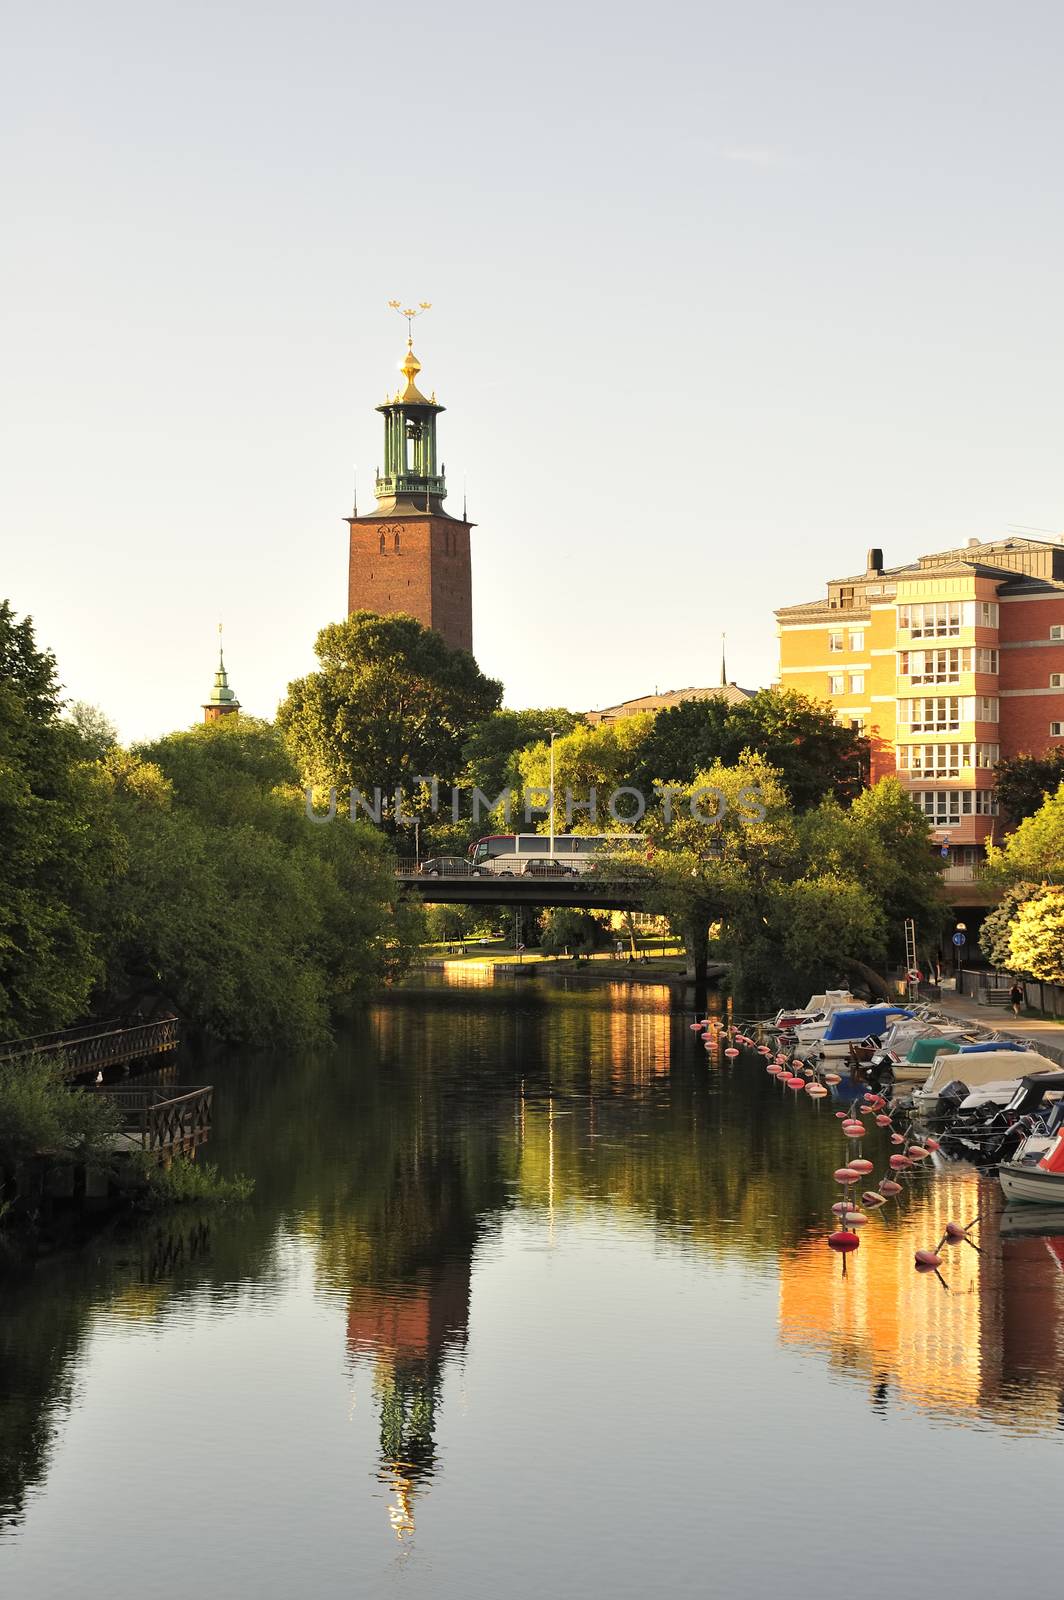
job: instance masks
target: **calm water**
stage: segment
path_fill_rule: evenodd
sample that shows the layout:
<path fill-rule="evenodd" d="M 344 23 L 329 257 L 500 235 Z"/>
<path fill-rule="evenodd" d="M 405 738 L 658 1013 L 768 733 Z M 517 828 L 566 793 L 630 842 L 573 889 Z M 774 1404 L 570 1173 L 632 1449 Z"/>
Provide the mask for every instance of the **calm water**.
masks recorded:
<path fill-rule="evenodd" d="M 783 1098 L 756 1061 L 709 1062 L 664 989 L 573 985 L 409 990 L 371 1009 L 334 1049 L 305 1059 L 214 1062 L 217 1161 L 256 1176 L 256 1197 L 246 1212 L 160 1222 L 44 1267 L 0 1302 L 0 1585 L 18 1598 L 333 1597 L 750 1596 L 999 1595 L 1054 1571 L 1064 1479 L 1064 1236 L 1007 1234 L 994 1188 L 963 1169 L 916 1175 L 901 1205 L 873 1218 L 846 1268 L 822 1243 L 843 1143 L 830 1104 Z M 912 1252 L 983 1209 L 982 1253 L 958 1246 L 938 1278 L 913 1273 Z"/>

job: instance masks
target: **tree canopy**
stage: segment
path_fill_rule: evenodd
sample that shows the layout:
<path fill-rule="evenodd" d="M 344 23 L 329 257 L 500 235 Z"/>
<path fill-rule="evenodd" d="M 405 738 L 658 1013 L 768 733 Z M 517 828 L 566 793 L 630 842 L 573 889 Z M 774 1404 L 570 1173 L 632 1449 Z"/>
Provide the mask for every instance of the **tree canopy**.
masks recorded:
<path fill-rule="evenodd" d="M 433 778 L 448 786 L 458 778 L 463 766 L 463 748 L 471 729 L 499 709 L 502 685 L 482 674 L 471 654 L 449 646 L 439 634 L 409 617 L 358 612 L 320 631 L 315 646 L 319 669 L 292 683 L 278 713 L 278 723 L 305 782 L 347 793 L 353 788 L 370 797 L 378 787 L 389 806 L 397 787 L 412 795 L 420 777 Z"/>
<path fill-rule="evenodd" d="M 995 785 L 1000 811 L 1015 825 L 1037 812 L 1047 797 L 1057 791 L 1064 780 L 1064 745 L 1057 746 L 1040 756 L 1025 754 L 999 761 L 994 768 Z"/>
<path fill-rule="evenodd" d="M 37 648 L 31 618 L 17 621 L 8 601 L 0 602 L 0 978 L 0 1035 L 26 1034 L 51 1029 L 83 1011 L 101 969 L 96 943 L 82 913 L 84 902 L 107 869 L 110 841 L 105 826 L 95 826 L 92 794 L 78 762 L 80 748 L 76 730 L 62 722 L 54 656 Z"/>

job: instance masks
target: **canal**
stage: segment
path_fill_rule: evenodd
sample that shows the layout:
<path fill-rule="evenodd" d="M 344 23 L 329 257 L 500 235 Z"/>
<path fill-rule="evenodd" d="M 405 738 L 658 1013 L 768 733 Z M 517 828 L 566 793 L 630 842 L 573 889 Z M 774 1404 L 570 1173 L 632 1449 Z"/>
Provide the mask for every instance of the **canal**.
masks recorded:
<path fill-rule="evenodd" d="M 392 1596 L 441 1600 L 588 1596 L 871 1597 L 1006 1593 L 1024 1580 L 1053 1581 L 1064 1474 L 1064 1236 L 1003 1227 L 997 1190 L 967 1169 L 916 1172 L 898 1204 L 872 1217 L 856 1255 L 843 1262 L 824 1246 L 842 1143 L 831 1103 L 785 1095 L 750 1055 L 734 1063 L 708 1057 L 667 988 L 571 979 L 461 987 L 419 980 L 368 1009 L 329 1049 L 293 1059 L 238 1055 L 209 1063 L 216 1090 L 212 1159 L 256 1178 L 254 1201 L 240 1210 L 150 1219 L 4 1285 L 0 1311 L 0 1586 L 18 1599 L 142 1600 Z M 956 1246 L 938 1277 L 913 1272 L 913 1252 L 982 1210 L 977 1250 Z"/>

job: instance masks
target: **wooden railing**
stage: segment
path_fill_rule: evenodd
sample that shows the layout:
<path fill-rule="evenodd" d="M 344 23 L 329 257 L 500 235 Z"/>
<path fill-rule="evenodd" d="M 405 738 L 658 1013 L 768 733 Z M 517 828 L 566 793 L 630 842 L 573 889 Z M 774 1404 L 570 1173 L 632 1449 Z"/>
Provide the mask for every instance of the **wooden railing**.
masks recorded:
<path fill-rule="evenodd" d="M 174 1154 L 190 1154 L 209 1138 L 213 1101 L 213 1086 L 174 1086 L 127 1088 L 96 1087 L 89 1092 L 105 1095 L 121 1112 L 123 1137 L 148 1152 L 162 1157 Z"/>
<path fill-rule="evenodd" d="M 0 1043 L 0 1065 L 47 1054 L 57 1059 L 64 1077 L 73 1077 L 175 1050 L 179 1043 L 179 1019 L 172 1015 L 150 1022 L 107 1022 L 86 1024 L 76 1028 Z"/>

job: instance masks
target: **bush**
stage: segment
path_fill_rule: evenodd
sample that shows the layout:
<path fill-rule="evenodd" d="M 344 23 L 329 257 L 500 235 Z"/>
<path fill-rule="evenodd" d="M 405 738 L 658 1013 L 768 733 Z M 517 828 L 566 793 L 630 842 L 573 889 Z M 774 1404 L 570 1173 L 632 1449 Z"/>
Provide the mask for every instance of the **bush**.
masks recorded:
<path fill-rule="evenodd" d="M 73 1089 L 64 1082 L 56 1058 L 48 1056 L 24 1058 L 15 1064 L 0 1065 L 0 1167 L 10 1169 L 38 1154 L 45 1154 L 64 1164 L 110 1160 L 112 1137 L 119 1127 L 119 1112 L 107 1097 Z"/>

